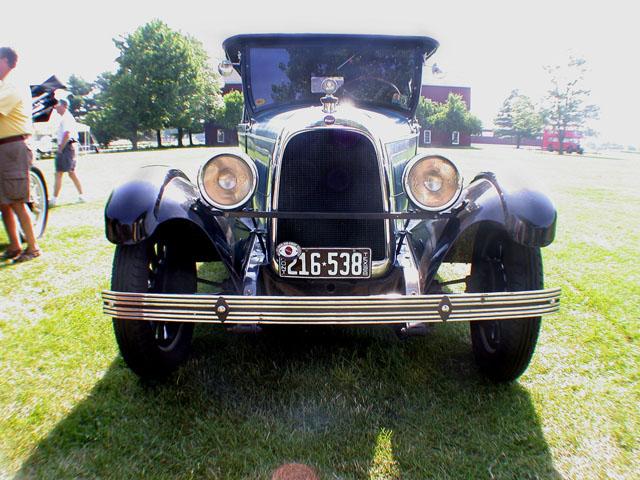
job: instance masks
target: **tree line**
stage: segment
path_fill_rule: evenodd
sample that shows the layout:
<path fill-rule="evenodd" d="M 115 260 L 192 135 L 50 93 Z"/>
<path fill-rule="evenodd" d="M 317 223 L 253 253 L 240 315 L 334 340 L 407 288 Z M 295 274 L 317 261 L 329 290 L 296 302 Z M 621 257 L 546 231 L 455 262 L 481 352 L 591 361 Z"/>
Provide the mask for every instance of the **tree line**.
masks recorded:
<path fill-rule="evenodd" d="M 237 91 L 223 97 L 220 92 L 219 77 L 210 66 L 208 56 L 201 42 L 192 37 L 173 30 L 160 20 L 152 20 L 132 33 L 114 41 L 119 53 L 116 60 L 118 67 L 115 73 L 107 72 L 100 74 L 94 82 L 88 82 L 73 74 L 69 79 L 68 89 L 72 95 L 70 108 L 74 116 L 91 127 L 93 134 L 101 144 L 106 145 L 115 139 L 124 138 L 130 140 L 134 150 L 138 148 L 138 142 L 142 134 L 155 132 L 158 146 L 162 146 L 161 131 L 168 128 L 177 128 L 178 145 L 183 146 L 183 134 L 188 134 L 193 145 L 192 133 L 202 132 L 206 121 L 214 121 L 219 125 L 234 128 L 240 119 L 242 108 L 242 95 Z"/>
<path fill-rule="evenodd" d="M 127 35 L 113 41 L 119 52 L 116 71 L 101 73 L 95 81 L 90 82 L 72 74 L 68 81 L 68 89 L 71 94 L 71 110 L 74 116 L 91 127 L 93 134 L 103 146 L 116 139 L 123 138 L 130 140 L 134 151 L 141 136 L 155 132 L 158 146 L 162 146 L 161 131 L 168 128 L 177 128 L 178 145 L 183 147 L 183 136 L 186 132 L 193 145 L 192 133 L 202 132 L 206 122 L 213 122 L 221 127 L 233 129 L 240 120 L 243 106 L 243 98 L 240 92 L 232 92 L 222 97 L 219 76 L 212 69 L 202 43 L 193 37 L 173 30 L 160 20 L 153 20 Z M 528 97 L 516 89 L 505 99 L 494 120 L 496 137 L 515 137 L 517 149 L 524 138 L 534 138 L 540 135 L 545 127 L 553 130 L 558 136 L 561 154 L 566 131 L 583 129 L 587 121 L 598 117 L 598 107 L 586 103 L 590 92 L 582 87 L 586 67 L 584 59 L 571 57 L 567 65 L 545 67 L 550 79 L 551 88 L 539 106 Z M 443 104 L 421 97 L 416 112 L 416 119 L 423 129 L 449 134 L 454 131 L 470 134 L 480 133 L 482 129 L 481 121 L 469 112 L 461 96 L 451 93 Z"/>
<path fill-rule="evenodd" d="M 558 152 L 561 156 L 564 152 L 564 141 L 569 130 L 581 131 L 585 133 L 594 133 L 586 128 L 589 120 L 598 118 L 599 110 L 597 106 L 586 103 L 591 92 L 582 86 L 586 70 L 586 61 L 581 58 L 570 56 L 566 65 L 544 66 L 551 85 L 545 97 L 540 104 L 536 105 L 528 96 L 523 94 L 518 90 L 513 90 L 509 96 L 505 99 L 493 122 L 497 128 L 494 133 L 497 137 L 514 137 L 518 149 L 523 138 L 536 138 L 547 128 L 557 134 L 559 146 Z"/>
<path fill-rule="evenodd" d="M 586 62 L 583 58 L 570 57 L 567 65 L 544 67 L 551 84 L 546 96 L 538 106 L 530 98 L 516 89 L 505 99 L 494 120 L 496 137 L 511 137 L 515 139 L 517 149 L 524 138 L 535 138 L 542 134 L 544 129 L 548 128 L 557 134 L 560 147 L 559 153 L 563 154 L 564 139 L 568 130 L 576 130 L 591 133 L 586 127 L 587 122 L 598 117 L 598 107 L 587 103 L 590 92 L 582 86 L 586 70 Z M 421 97 L 416 112 L 416 118 L 423 129 L 449 134 L 454 131 L 470 134 L 480 133 L 482 129 L 481 121 L 469 112 L 461 96 L 450 93 L 446 102 L 440 103 Z"/>

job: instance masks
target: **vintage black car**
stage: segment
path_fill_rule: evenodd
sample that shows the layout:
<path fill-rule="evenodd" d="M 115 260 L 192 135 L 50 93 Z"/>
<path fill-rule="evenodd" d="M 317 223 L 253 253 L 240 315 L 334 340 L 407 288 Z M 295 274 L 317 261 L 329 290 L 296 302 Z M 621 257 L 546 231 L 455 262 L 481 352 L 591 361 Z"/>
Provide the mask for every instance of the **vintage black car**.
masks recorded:
<path fill-rule="evenodd" d="M 414 116 L 420 93 L 423 65 L 439 44 L 428 37 L 349 35 L 239 35 L 224 41 L 227 60 L 220 65 L 221 74 L 237 70 L 242 77 L 245 100 L 244 118 L 239 126 L 239 149 L 223 151 L 204 161 L 195 183 L 176 168 L 154 166 L 141 169 L 137 176 L 114 190 L 106 206 L 106 235 L 116 246 L 111 290 L 103 292 L 104 312 L 112 316 L 118 345 L 127 365 L 142 378 L 162 378 L 187 358 L 194 324 L 243 325 L 391 325 L 404 335 L 422 331 L 428 322 L 470 322 L 473 351 L 481 371 L 495 381 L 511 381 L 524 372 L 532 356 L 540 327 L 540 316 L 558 310 L 560 289 L 544 289 L 540 248 L 553 242 L 557 213 L 548 198 L 525 187 L 504 184 L 493 173 L 481 173 L 464 186 L 456 164 L 443 156 L 418 152 L 419 129 Z M 197 262 L 223 262 L 229 275 L 227 289 L 214 294 L 198 294 Z M 464 293 L 450 293 L 437 274 L 443 262 L 464 262 L 472 264 Z"/>

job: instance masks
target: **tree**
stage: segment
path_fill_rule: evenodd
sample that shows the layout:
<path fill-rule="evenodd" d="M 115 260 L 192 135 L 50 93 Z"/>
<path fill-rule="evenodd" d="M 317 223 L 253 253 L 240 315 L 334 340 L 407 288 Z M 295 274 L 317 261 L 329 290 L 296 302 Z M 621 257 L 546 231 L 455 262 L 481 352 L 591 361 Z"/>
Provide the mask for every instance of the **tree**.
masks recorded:
<path fill-rule="evenodd" d="M 541 115 L 537 112 L 533 102 L 525 95 L 520 94 L 518 90 L 513 90 L 504 102 L 493 123 L 498 127 L 495 132 L 496 136 L 501 137 L 515 137 L 516 141 L 516 148 L 520 148 L 520 145 L 523 138 L 533 138 L 540 134 L 542 130 L 543 123 Z"/>
<path fill-rule="evenodd" d="M 470 113 L 462 97 L 459 94 L 449 93 L 446 103 L 439 103 L 423 97 L 420 98 L 416 112 L 416 117 L 422 128 L 431 130 L 449 135 L 453 132 L 457 131 L 461 133 L 472 134 L 481 132 L 482 126 L 480 119 Z"/>
<path fill-rule="evenodd" d="M 434 125 L 437 130 L 444 131 L 448 133 L 456 131 L 467 134 L 480 133 L 482 128 L 481 121 L 469 112 L 463 99 L 459 94 L 449 93 L 447 101 L 443 106 L 443 109 L 435 116 Z"/>
<path fill-rule="evenodd" d="M 119 127 L 119 123 L 115 117 L 113 110 L 109 109 L 102 109 L 90 112 L 86 116 L 84 120 L 91 128 L 92 134 L 102 146 L 106 147 L 112 141 L 120 137 L 122 133 Z"/>
<path fill-rule="evenodd" d="M 482 128 L 481 121 L 469 112 L 463 99 L 459 94 L 449 93 L 446 103 L 440 103 L 421 97 L 416 112 L 416 117 L 422 128 L 429 129 L 442 133 L 450 134 L 455 131 L 467 134 L 479 133 Z"/>
<path fill-rule="evenodd" d="M 419 99 L 418 105 L 416 111 L 416 118 L 423 129 L 432 130 L 437 116 L 443 108 L 443 104 L 431 100 L 421 96 Z"/>
<path fill-rule="evenodd" d="M 101 107 L 87 115 L 85 120 L 92 129 L 93 133 L 101 144 L 105 145 L 115 138 L 126 138 L 130 140 L 133 148 L 137 150 L 138 133 L 141 129 L 140 118 L 138 112 L 142 107 L 134 85 L 135 79 L 130 75 L 124 73 L 114 74 L 106 72 L 102 74 L 96 82 L 100 90 L 96 95 L 96 101 Z"/>
<path fill-rule="evenodd" d="M 447 102 L 442 104 L 442 108 L 438 112 L 433 118 L 433 123 L 434 129 L 449 134 L 456 132 L 472 134 L 482 132 L 482 123 L 479 118 L 471 114 L 467 109 L 467 105 L 464 101 L 461 96 L 455 93 L 448 93 Z"/>
<path fill-rule="evenodd" d="M 160 20 L 154 20 L 138 28 L 134 33 L 113 41 L 121 53 L 117 59 L 119 67 L 104 89 L 101 98 L 112 113 L 105 118 L 118 121 L 121 127 L 129 132 L 125 136 L 131 140 L 133 148 L 137 149 L 138 132 L 152 130 L 159 131 L 165 127 L 189 128 L 199 119 L 193 118 L 196 113 L 203 119 L 205 110 L 202 105 L 213 104 L 219 96 L 215 75 L 208 66 L 208 58 L 201 44 L 194 39 L 173 30 Z"/>
<path fill-rule="evenodd" d="M 240 92 L 234 90 L 223 96 L 223 106 L 216 111 L 212 120 L 218 125 L 223 128 L 233 130 L 241 122 L 244 103 L 243 94 Z"/>
<path fill-rule="evenodd" d="M 567 129 L 579 130 L 584 128 L 588 120 L 598 118 L 599 109 L 596 105 L 586 103 L 591 90 L 583 89 L 582 85 L 586 71 L 586 61 L 581 58 L 570 56 L 567 65 L 548 66 L 544 67 L 550 77 L 551 87 L 545 100 L 546 105 L 543 114 L 547 125 L 554 129 L 558 136 L 560 156 L 564 153 L 563 145 Z"/>
<path fill-rule="evenodd" d="M 94 83 L 86 81 L 80 77 L 72 74 L 67 81 L 67 90 L 71 93 L 69 110 L 76 119 L 81 119 L 88 113 L 96 109 L 97 107 L 94 96 Z"/>
<path fill-rule="evenodd" d="M 178 144 L 182 147 L 182 138 L 184 129 L 189 132 L 190 143 L 193 144 L 191 135 L 192 131 L 201 129 L 205 119 L 222 104 L 217 76 L 210 67 L 208 56 L 201 42 L 192 37 L 187 36 L 183 38 L 184 46 L 185 64 L 181 72 L 183 80 L 178 84 L 176 93 L 177 99 L 174 110 L 169 112 L 169 125 L 178 128 Z"/>

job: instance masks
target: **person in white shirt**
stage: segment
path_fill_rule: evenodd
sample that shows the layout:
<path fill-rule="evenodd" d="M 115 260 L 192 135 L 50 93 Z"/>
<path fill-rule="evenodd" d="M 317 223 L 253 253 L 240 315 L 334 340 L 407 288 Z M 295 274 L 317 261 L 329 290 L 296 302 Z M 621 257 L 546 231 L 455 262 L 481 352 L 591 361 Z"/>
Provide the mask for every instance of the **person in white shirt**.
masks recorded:
<path fill-rule="evenodd" d="M 67 99 L 59 99 L 55 107 L 56 111 L 61 117 L 57 135 L 58 149 L 55 158 L 55 172 L 54 195 L 49 201 L 49 207 L 56 206 L 62 185 L 63 174 L 67 173 L 74 184 L 79 194 L 78 201 L 85 202 L 81 183 L 75 171 L 76 167 L 77 145 L 78 137 L 76 121 L 68 110 L 69 102 Z"/>

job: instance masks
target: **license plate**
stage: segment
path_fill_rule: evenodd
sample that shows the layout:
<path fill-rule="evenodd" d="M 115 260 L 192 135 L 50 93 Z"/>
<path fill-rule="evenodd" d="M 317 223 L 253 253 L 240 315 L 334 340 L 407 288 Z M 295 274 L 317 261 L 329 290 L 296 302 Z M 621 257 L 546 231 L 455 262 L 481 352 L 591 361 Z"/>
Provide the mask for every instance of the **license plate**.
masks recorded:
<path fill-rule="evenodd" d="M 281 255 L 278 259 L 280 277 L 313 278 L 327 279 L 340 278 L 369 278 L 371 274 L 371 248 L 302 248 L 298 256 L 290 258 Z"/>

